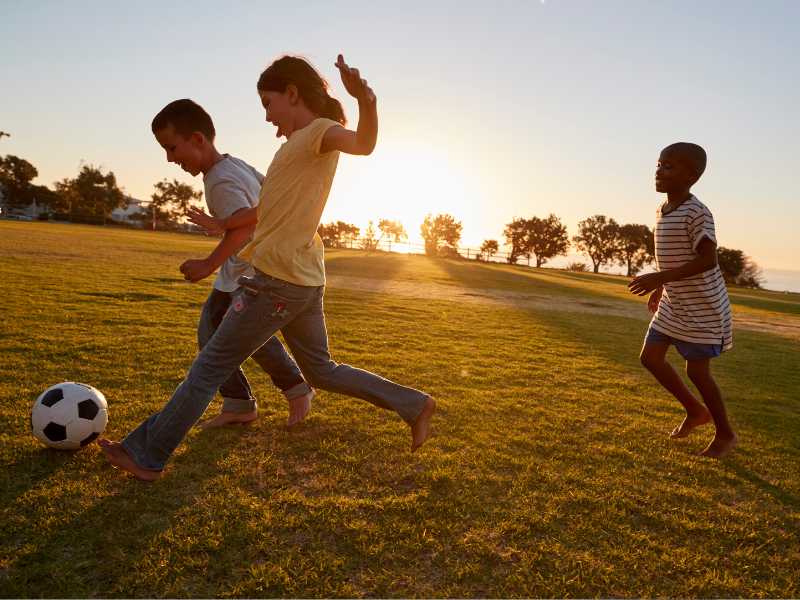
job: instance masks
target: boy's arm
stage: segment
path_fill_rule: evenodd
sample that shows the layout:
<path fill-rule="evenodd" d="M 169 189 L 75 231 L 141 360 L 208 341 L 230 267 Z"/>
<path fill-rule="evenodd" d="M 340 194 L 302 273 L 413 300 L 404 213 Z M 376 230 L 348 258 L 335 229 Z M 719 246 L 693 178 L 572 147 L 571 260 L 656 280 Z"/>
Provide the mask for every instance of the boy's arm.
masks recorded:
<path fill-rule="evenodd" d="M 642 296 L 662 286 L 666 283 L 690 277 L 708 270 L 717 265 L 716 243 L 706 236 L 697 245 L 697 256 L 680 267 L 644 275 L 635 278 L 628 286 L 630 292 Z"/>
<path fill-rule="evenodd" d="M 255 225 L 250 225 L 226 231 L 222 239 L 208 257 L 204 259 L 191 259 L 186 261 L 180 266 L 180 270 L 184 275 L 185 279 L 194 283 L 206 278 L 217 270 L 227 259 L 238 251 L 247 241 L 255 230 Z"/>
<path fill-rule="evenodd" d="M 320 148 L 320 153 L 325 153 L 334 150 L 356 155 L 369 155 L 374 149 L 377 141 L 378 125 L 378 120 L 375 94 L 368 85 L 366 80 L 362 79 L 358 70 L 347 65 L 340 53 L 335 66 L 339 69 L 343 83 L 348 92 L 358 100 L 359 112 L 358 125 L 356 131 L 349 130 L 342 127 L 331 127 L 324 133 Z"/>

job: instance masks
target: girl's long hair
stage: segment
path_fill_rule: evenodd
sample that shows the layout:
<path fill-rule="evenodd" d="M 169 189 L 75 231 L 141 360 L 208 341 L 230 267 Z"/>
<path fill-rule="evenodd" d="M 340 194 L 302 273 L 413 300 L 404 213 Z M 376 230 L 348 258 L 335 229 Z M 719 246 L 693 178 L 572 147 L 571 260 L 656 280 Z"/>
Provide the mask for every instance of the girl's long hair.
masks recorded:
<path fill-rule="evenodd" d="M 276 60 L 260 75 L 257 85 L 258 91 L 271 91 L 283 93 L 289 84 L 295 85 L 306 106 L 313 112 L 319 116 L 331 119 L 345 125 L 346 119 L 342 106 L 339 101 L 329 95 L 327 83 L 316 70 L 305 60 L 301 58 L 287 55 Z"/>

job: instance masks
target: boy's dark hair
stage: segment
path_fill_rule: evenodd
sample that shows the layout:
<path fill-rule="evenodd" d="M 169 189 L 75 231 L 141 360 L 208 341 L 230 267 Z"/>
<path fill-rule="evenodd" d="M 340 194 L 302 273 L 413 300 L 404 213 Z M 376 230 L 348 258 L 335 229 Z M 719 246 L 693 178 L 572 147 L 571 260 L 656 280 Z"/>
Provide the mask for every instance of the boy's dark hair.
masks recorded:
<path fill-rule="evenodd" d="M 307 61 L 301 58 L 292 56 L 283 56 L 272 63 L 260 76 L 257 85 L 258 91 L 271 91 L 283 93 L 289 84 L 295 85 L 306 106 L 313 112 L 319 116 L 331 119 L 345 126 L 346 120 L 343 109 L 339 101 L 329 95 L 327 82 L 320 75 Z"/>
<path fill-rule="evenodd" d="M 688 162 L 695 172 L 697 179 L 699 179 L 705 171 L 707 163 L 707 153 L 702 147 L 693 143 L 681 142 L 671 144 L 662 150 L 662 153 L 666 153 L 679 154 L 682 158 Z"/>
<path fill-rule="evenodd" d="M 200 105 L 189 99 L 180 99 L 169 103 L 154 117 L 151 127 L 153 133 L 165 129 L 168 125 L 172 125 L 176 132 L 187 138 L 194 132 L 201 132 L 209 141 L 213 142 L 215 135 L 215 129 L 211 117 Z"/>

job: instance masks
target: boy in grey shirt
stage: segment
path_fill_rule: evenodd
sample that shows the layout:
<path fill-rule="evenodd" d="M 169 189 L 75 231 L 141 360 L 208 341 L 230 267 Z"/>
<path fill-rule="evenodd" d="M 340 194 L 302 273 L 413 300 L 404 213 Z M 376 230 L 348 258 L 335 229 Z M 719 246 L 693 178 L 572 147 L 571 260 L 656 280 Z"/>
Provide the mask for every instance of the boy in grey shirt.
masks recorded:
<path fill-rule="evenodd" d="M 206 200 L 210 213 L 217 218 L 226 218 L 237 212 L 257 205 L 263 176 L 251 166 L 239 159 L 217 151 L 214 145 L 215 132 L 212 120 L 206 111 L 192 100 L 182 99 L 170 103 L 157 114 L 152 123 L 153 134 L 166 152 L 166 158 L 194 176 L 203 173 Z M 198 341 L 201 348 L 208 342 L 222 321 L 239 288 L 238 277 L 253 275 L 252 266 L 237 257 L 237 253 L 250 239 L 252 227 L 227 231 L 217 246 L 207 258 L 187 260 L 179 268 L 189 282 L 198 282 L 219 269 L 213 288 L 204 305 L 198 326 Z M 282 390 L 289 403 L 289 427 L 306 417 L 314 393 L 279 340 L 273 336 L 252 357 L 270 376 L 274 384 Z M 219 388 L 224 401 L 221 414 L 205 422 L 203 428 L 246 423 L 257 418 L 256 400 L 241 367 Z"/>

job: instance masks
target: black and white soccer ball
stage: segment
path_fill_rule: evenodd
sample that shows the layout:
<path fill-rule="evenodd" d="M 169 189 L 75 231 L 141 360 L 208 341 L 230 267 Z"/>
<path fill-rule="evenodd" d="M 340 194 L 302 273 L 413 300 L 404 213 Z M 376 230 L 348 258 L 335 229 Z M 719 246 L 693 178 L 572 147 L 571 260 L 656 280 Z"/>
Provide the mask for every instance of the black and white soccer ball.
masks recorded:
<path fill-rule="evenodd" d="M 106 399 L 100 391 L 86 384 L 71 382 L 62 382 L 47 389 L 38 397 L 33 406 L 31 416 L 32 433 L 42 442 L 52 448 L 74 450 L 91 443 L 104 431 L 108 421 L 108 409 Z"/>

